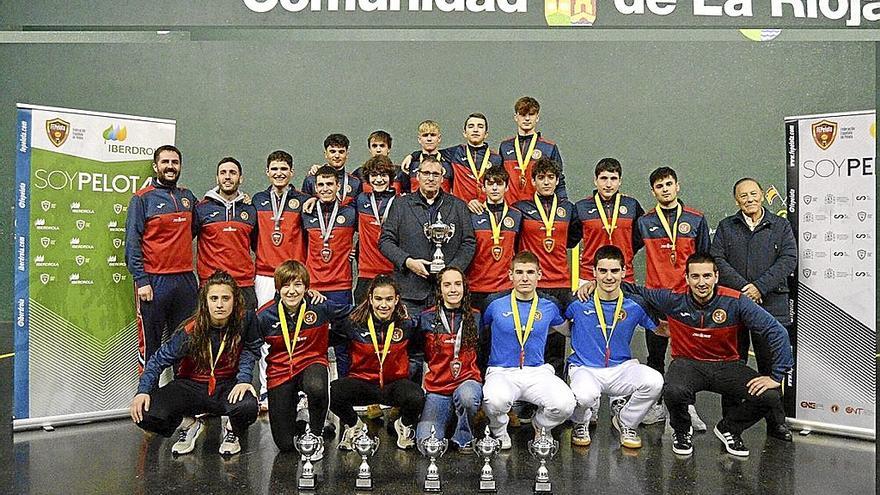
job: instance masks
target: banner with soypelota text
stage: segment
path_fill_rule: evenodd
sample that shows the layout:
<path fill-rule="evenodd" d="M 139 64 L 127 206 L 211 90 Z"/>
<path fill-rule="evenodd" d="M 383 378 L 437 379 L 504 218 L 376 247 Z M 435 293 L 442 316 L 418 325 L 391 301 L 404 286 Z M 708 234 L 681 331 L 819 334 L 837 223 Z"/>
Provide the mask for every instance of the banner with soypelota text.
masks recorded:
<path fill-rule="evenodd" d="M 16 125 L 17 143 L 15 216 L 14 325 L 15 331 L 14 412 L 15 424 L 99 417 L 103 413 L 128 407 L 137 379 L 137 338 L 132 279 L 125 266 L 125 223 L 129 198 L 152 174 L 152 152 L 158 145 L 175 143 L 175 121 L 78 110 L 18 104 Z"/>

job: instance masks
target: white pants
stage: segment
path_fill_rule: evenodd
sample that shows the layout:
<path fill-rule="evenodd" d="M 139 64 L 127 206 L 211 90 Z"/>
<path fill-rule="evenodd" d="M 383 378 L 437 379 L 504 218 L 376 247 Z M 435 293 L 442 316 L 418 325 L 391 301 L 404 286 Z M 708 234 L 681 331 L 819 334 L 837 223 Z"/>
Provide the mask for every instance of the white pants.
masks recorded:
<path fill-rule="evenodd" d="M 577 366 L 570 366 L 569 373 L 571 388 L 578 403 L 571 418 L 574 423 L 588 423 L 592 414 L 591 407 L 598 405 L 602 392 L 614 397 L 632 396 L 620 413 L 620 422 L 633 429 L 639 425 L 652 405 L 656 403 L 661 394 L 664 381 L 662 375 L 654 369 L 642 364 L 636 359 L 632 359 L 618 365 L 605 368 L 596 368 Z"/>
<path fill-rule="evenodd" d="M 551 364 L 545 364 L 539 367 L 510 368 L 492 367 L 488 368 L 483 389 L 483 400 L 484 410 L 490 422 L 490 428 L 495 436 L 505 434 L 509 419 L 507 415 L 514 401 L 521 400 L 537 405 L 538 410 L 533 420 L 535 427 L 549 430 L 565 421 L 572 413 L 576 404 L 574 396 L 566 383 L 556 376 Z"/>
<path fill-rule="evenodd" d="M 260 275 L 256 275 L 254 288 L 257 300 L 257 307 L 259 308 L 269 301 L 273 300 L 276 292 L 274 282 L 274 277 Z M 266 358 L 268 354 L 269 345 L 265 343 L 261 347 L 261 357 L 258 362 L 259 366 L 260 392 L 261 397 L 267 393 L 266 368 Z"/>

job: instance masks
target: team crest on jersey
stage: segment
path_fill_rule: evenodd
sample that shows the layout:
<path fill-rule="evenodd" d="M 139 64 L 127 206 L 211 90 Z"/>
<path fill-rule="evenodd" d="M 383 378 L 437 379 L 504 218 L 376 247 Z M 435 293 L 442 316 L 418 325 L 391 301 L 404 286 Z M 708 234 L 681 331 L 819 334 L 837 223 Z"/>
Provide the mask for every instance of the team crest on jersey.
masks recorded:
<path fill-rule="evenodd" d="M 395 328 L 394 332 L 392 334 L 392 341 L 395 342 L 400 342 L 403 338 L 404 333 L 402 329 L 400 328 Z"/>
<path fill-rule="evenodd" d="M 249 215 L 244 211 L 243 210 L 240 214 L 240 218 L 245 221 L 246 221 L 249 219 Z"/>
<path fill-rule="evenodd" d="M 338 217 L 337 215 L 336 222 L 339 224 L 344 224 L 345 222 L 345 218 L 343 215 L 339 215 Z"/>
<path fill-rule="evenodd" d="M 288 207 L 291 209 L 295 210 L 299 208 L 300 204 L 299 200 L 297 199 L 290 199 L 288 203 Z"/>
<path fill-rule="evenodd" d="M 683 234 L 687 234 L 691 232 L 691 226 L 690 224 L 686 222 L 682 222 L 681 224 L 680 222 L 678 229 L 679 233 Z"/>
<path fill-rule="evenodd" d="M 510 217 L 506 217 L 503 221 L 503 225 L 508 228 L 513 228 L 515 225 L 514 219 Z"/>
<path fill-rule="evenodd" d="M 535 149 L 532 155 L 532 158 L 536 160 L 540 159 L 543 155 L 540 149 Z"/>
<path fill-rule="evenodd" d="M 627 317 L 628 315 L 626 311 L 622 308 L 621 309 L 618 317 L 618 321 L 624 321 Z"/>
<path fill-rule="evenodd" d="M 345 187 L 345 193 L 348 194 L 352 192 L 352 187 L 350 184 L 346 184 Z"/>
<path fill-rule="evenodd" d="M 543 316 L 541 311 L 536 311 L 535 316 L 535 321 L 541 321 L 542 317 Z"/>
<path fill-rule="evenodd" d="M 628 212 L 628 210 L 625 205 L 621 205 L 619 208 L 619 213 L 622 215 L 626 215 Z"/>
<path fill-rule="evenodd" d="M 181 202 L 184 208 L 189 209 L 190 207 L 190 202 L 188 198 L 183 198 L 182 197 Z"/>
<path fill-rule="evenodd" d="M 721 309 L 716 309 L 712 314 L 712 318 L 715 323 L 720 324 L 724 323 L 727 319 L 727 314 L 725 310 Z"/>
<path fill-rule="evenodd" d="M 561 207 L 558 207 L 557 210 L 557 216 L 561 218 L 565 218 L 566 214 L 566 212 L 565 208 Z"/>
<path fill-rule="evenodd" d="M 314 311 L 308 310 L 304 315 L 303 319 L 304 323 L 308 325 L 312 325 L 316 322 L 318 318 L 316 313 Z"/>

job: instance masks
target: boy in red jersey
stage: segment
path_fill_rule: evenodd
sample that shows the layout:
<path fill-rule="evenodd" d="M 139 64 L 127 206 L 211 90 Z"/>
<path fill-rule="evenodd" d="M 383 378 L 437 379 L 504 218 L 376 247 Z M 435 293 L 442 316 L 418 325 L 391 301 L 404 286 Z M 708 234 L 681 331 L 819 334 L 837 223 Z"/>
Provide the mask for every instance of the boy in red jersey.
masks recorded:
<path fill-rule="evenodd" d="M 393 272 L 395 266 L 379 251 L 378 242 L 381 229 L 396 196 L 395 190 L 389 187 L 397 169 L 387 156 L 378 155 L 367 160 L 362 168 L 363 174 L 371 190 L 362 192 L 355 201 L 358 221 L 358 277 L 354 295 L 355 304 L 359 304 L 365 299 L 367 290 L 372 279 L 379 274 Z"/>
<path fill-rule="evenodd" d="M 461 199 L 467 203 L 473 200 L 485 201 L 485 195 L 482 189 L 484 175 L 492 166 L 502 166 L 501 156 L 491 150 L 485 141 L 488 136 L 488 122 L 486 116 L 481 113 L 472 113 L 467 117 L 463 128 L 464 144 L 441 150 L 441 154 L 449 161 L 452 167 L 454 177 L 453 181 L 452 194 Z"/>

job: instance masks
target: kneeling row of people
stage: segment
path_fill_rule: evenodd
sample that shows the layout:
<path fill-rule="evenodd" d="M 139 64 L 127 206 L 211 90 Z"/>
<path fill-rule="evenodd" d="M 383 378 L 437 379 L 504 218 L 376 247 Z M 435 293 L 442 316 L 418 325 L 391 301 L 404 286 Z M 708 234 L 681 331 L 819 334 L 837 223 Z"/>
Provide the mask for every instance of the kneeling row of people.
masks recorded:
<path fill-rule="evenodd" d="M 474 417 L 482 405 L 493 435 L 501 441 L 502 449 L 511 448 L 507 415 L 515 401 L 525 401 L 538 407 L 533 423 L 536 434 L 572 419 L 572 444 L 590 445 L 588 424 L 602 394 L 630 398 L 611 418 L 624 447 L 641 447 L 637 427 L 664 390 L 664 377 L 631 357 L 630 342 L 637 327 L 660 332 L 645 306 L 670 317 L 673 362 L 667 375 L 664 394 L 673 430 L 673 452 L 687 456 L 692 450 L 689 409 L 697 391 L 710 390 L 725 396 L 723 417 L 714 430 L 731 455 L 749 455 L 739 435 L 779 403 L 778 387 L 784 373 L 792 366 L 787 335 L 770 315 L 739 293 L 715 286 L 717 271 L 711 257 L 696 254 L 687 261 L 688 292 L 681 294 L 665 290 L 649 290 L 621 282 L 625 274 L 623 254 L 614 245 L 598 249 L 594 262 L 596 280 L 579 289 L 577 299 L 562 312 L 556 303 L 537 294 L 541 271 L 537 258 L 527 251 L 516 255 L 509 273 L 514 289 L 489 303 L 483 316 L 471 308 L 466 278 L 453 267 L 438 274 L 437 305 L 413 318 L 406 314 L 398 286 L 388 275 L 374 278 L 365 301 L 356 308 L 338 306 L 309 291 L 309 272 L 297 261 L 284 262 L 275 272 L 276 298 L 254 314 L 246 313 L 236 283 L 224 272 L 215 273 L 201 288 L 196 315 L 179 329 L 146 365 L 130 409 L 133 421 L 146 430 L 170 437 L 180 424 L 179 438 L 171 450 L 176 453 L 190 452 L 205 426 L 192 415 L 207 413 L 229 417 L 219 452 L 225 455 L 240 451 L 239 439 L 256 419 L 258 408 L 250 376 L 264 340 L 269 346 L 267 369 L 272 437 L 280 450 L 291 451 L 299 431 L 296 408 L 302 391 L 307 395 L 310 430 L 321 432 L 328 409 L 339 417 L 343 431 L 338 448 L 349 449 L 364 427 L 353 408 L 377 403 L 400 407 L 400 416 L 394 423 L 399 448 L 406 449 L 430 435 L 432 427 L 441 435 L 454 418 L 453 445 L 464 451 L 472 447 Z M 775 355 L 773 377 L 762 377 L 738 360 L 736 337 L 739 326 L 766 337 Z M 571 335 L 572 353 L 568 359 L 569 386 L 544 359 L 547 336 L 553 331 Z M 348 375 L 329 383 L 327 347 L 347 341 L 352 363 Z M 409 379 L 409 350 L 423 348 L 427 367 L 423 388 Z M 177 366 L 176 379 L 157 389 L 159 374 L 168 366 Z"/>

